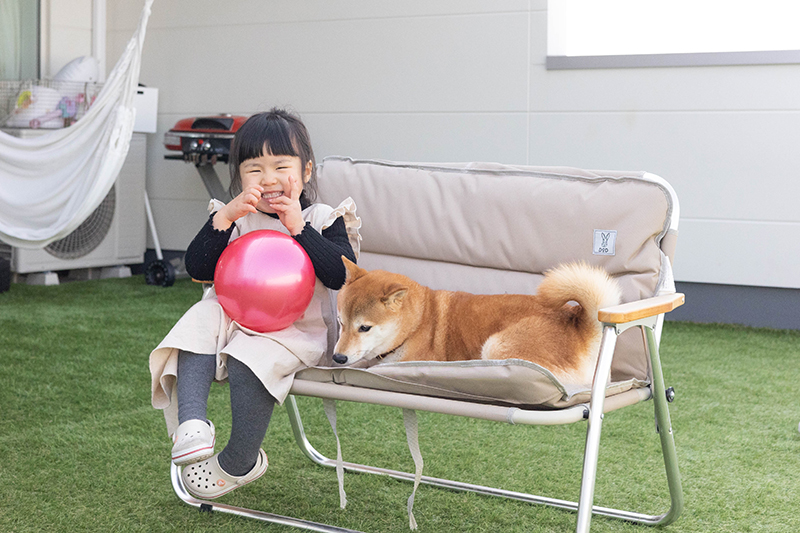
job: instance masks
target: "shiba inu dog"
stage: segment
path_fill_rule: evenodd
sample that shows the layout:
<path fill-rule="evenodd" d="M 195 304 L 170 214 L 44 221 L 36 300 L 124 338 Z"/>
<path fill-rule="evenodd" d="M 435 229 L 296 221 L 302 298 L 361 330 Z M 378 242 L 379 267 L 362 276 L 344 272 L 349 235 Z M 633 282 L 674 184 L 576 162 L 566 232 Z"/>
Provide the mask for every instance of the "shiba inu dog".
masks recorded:
<path fill-rule="evenodd" d="M 334 350 L 333 362 L 344 365 L 377 358 L 383 362 L 410 361 L 445 361 L 518 358 L 535 363 L 549 370 L 564 384 L 588 384 L 592 382 L 602 331 L 597 315 L 599 309 L 619 304 L 621 292 L 619 286 L 604 270 L 581 263 L 564 264 L 546 273 L 536 295 L 482 295 L 429 289 L 405 276 L 380 270 L 368 271 L 343 258 L 347 271 L 346 283 L 339 292 L 337 301 L 340 336 Z"/>

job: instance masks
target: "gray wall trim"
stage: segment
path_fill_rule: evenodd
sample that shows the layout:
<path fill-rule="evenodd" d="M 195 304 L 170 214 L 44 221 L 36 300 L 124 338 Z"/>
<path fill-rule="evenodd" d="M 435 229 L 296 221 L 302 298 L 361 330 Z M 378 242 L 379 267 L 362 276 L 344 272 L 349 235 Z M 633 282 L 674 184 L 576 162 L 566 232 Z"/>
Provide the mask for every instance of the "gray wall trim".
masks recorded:
<path fill-rule="evenodd" d="M 548 70 L 621 68 L 664 67 L 708 66 L 730 66 L 780 64 L 800 64 L 800 50 L 783 50 L 781 51 L 723 52 L 705 53 L 651 54 L 594 56 L 546 56 L 546 66 Z"/>
<path fill-rule="evenodd" d="M 800 330 L 800 289 L 792 289 L 731 285 L 677 282 L 677 291 L 686 294 L 686 304 L 665 316 L 667 320 L 709 323 L 724 323 L 767 328 Z"/>

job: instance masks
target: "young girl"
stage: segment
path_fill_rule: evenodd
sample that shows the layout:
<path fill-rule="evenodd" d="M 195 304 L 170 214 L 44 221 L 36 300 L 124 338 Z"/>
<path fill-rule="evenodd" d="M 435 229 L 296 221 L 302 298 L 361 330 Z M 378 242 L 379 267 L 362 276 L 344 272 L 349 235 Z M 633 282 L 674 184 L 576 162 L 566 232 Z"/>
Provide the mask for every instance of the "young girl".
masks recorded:
<path fill-rule="evenodd" d="M 314 202 L 316 194 L 315 162 L 307 130 L 299 118 L 281 109 L 251 116 L 238 131 L 231 146 L 231 200 L 227 205 L 213 199 L 209 207 L 210 217 L 189 246 L 185 256 L 186 270 L 195 280 L 212 281 L 217 261 L 228 243 L 251 230 L 272 229 L 291 235 L 308 253 L 317 277 L 314 295 L 305 313 L 292 325 L 282 331 L 256 333 L 231 320 L 222 309 L 212 289 L 184 315 L 150 356 L 153 407 L 165 410 L 168 429 L 173 439 L 172 460 L 177 465 L 185 465 L 181 476 L 188 491 L 199 498 L 215 498 L 260 477 L 267 469 L 267 456 L 261 448 L 275 402 L 283 403 L 297 370 L 318 364 L 332 344 L 329 334 L 335 326 L 333 292 L 343 285 L 346 273 L 341 257 L 345 256 L 354 261 L 358 252 L 360 220 L 356 217 L 354 202 L 349 198 L 336 208 Z M 227 446 L 214 456 L 215 427 L 205 416 L 211 381 L 229 380 L 232 421 L 231 435 Z"/>

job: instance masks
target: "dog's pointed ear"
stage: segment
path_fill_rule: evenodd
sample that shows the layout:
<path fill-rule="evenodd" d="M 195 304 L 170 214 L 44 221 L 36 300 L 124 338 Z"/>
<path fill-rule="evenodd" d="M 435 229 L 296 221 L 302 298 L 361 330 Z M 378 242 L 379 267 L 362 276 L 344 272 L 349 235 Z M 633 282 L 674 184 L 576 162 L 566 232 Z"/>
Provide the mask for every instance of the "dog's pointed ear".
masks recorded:
<path fill-rule="evenodd" d="M 344 256 L 342 256 L 342 260 L 344 265 L 346 269 L 346 273 L 345 284 L 350 283 L 363 276 L 367 274 L 367 270 L 359 267 L 354 263 L 348 259 Z"/>
<path fill-rule="evenodd" d="M 408 287 L 395 283 L 393 283 L 387 287 L 384 292 L 384 296 L 381 298 L 381 302 L 393 311 L 397 311 L 401 306 L 404 298 L 408 292 Z"/>

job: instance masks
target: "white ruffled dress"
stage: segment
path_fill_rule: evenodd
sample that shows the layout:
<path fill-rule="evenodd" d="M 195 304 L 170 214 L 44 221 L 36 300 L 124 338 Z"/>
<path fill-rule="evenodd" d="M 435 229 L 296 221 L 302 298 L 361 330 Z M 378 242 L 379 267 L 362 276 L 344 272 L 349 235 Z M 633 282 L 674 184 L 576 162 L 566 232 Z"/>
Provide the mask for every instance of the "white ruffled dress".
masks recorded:
<path fill-rule="evenodd" d="M 249 367 L 279 403 L 283 403 L 291 387 L 295 372 L 304 368 L 320 364 L 322 359 L 333 347 L 336 331 L 335 292 L 327 288 L 317 278 L 314 294 L 306 311 L 294 324 L 280 331 L 260 333 L 247 329 L 229 318 L 220 305 L 213 288 L 205 291 L 202 299 L 187 311 L 150 355 L 149 362 L 152 390 L 151 402 L 154 408 L 164 409 L 168 430 L 171 435 L 177 426 L 177 412 L 176 387 L 178 354 L 180 350 L 201 354 L 216 354 L 216 381 L 227 380 L 227 357 L 232 356 Z M 303 211 L 303 219 L 319 232 L 328 227 L 339 217 L 343 217 L 350 243 L 357 257 L 360 250 L 360 220 L 356 215 L 356 206 L 351 198 L 347 198 L 336 209 L 324 204 L 313 204 Z M 261 213 L 251 213 L 238 220 L 229 242 L 248 232 L 266 229 L 289 233 L 279 220 Z M 225 204 L 213 199 L 208 206 L 212 214 Z"/>

